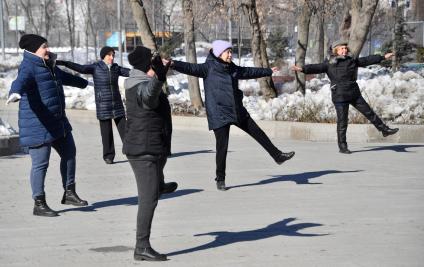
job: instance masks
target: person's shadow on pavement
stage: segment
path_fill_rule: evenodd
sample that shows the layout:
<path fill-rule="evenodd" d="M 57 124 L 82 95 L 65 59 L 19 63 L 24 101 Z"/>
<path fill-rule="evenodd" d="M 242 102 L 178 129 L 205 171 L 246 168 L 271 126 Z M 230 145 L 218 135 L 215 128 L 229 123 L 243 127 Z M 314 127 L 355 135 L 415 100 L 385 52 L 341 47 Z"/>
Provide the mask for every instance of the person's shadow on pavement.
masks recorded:
<path fill-rule="evenodd" d="M 215 248 L 240 242 L 255 241 L 280 236 L 292 236 L 305 237 L 324 236 L 329 234 L 307 234 L 299 233 L 300 230 L 313 227 L 322 226 L 322 224 L 312 223 L 305 223 L 289 224 L 296 220 L 296 218 L 288 218 L 281 221 L 274 223 L 262 228 L 253 230 L 235 232 L 223 231 L 205 233 L 193 235 L 196 236 L 215 236 L 214 240 L 208 243 L 198 246 L 169 253 L 167 253 L 167 256 L 173 256 L 209 249 Z"/>
<path fill-rule="evenodd" d="M 409 148 L 424 147 L 424 145 L 391 145 L 387 146 L 369 146 L 365 148 L 369 148 L 370 149 L 357 150 L 353 151 L 352 149 L 352 153 L 364 152 L 379 151 L 386 150 L 390 150 L 395 152 L 399 152 L 416 153 L 415 151 L 408 151 L 407 149 Z"/>
<path fill-rule="evenodd" d="M 312 179 L 317 178 L 325 175 L 339 173 L 348 173 L 361 172 L 362 170 L 345 171 L 335 170 L 322 170 L 324 171 L 307 172 L 295 174 L 272 176 L 273 178 L 266 179 L 255 183 L 244 184 L 232 186 L 228 186 L 227 189 L 230 189 L 242 187 L 262 185 L 274 183 L 279 182 L 284 182 L 291 181 L 296 183 L 297 184 L 323 184 L 321 183 L 313 183 L 308 180 Z"/>
<path fill-rule="evenodd" d="M 137 195 L 133 197 L 122 198 L 96 202 L 93 203 L 88 206 L 76 208 L 71 208 L 58 211 L 60 213 L 72 211 L 77 211 L 92 212 L 97 211 L 97 209 L 115 206 L 119 206 L 124 205 L 122 206 L 138 205 L 138 200 Z M 203 189 L 181 189 L 183 190 L 178 190 L 172 193 L 167 194 L 163 194 L 160 198 L 160 200 L 170 199 L 203 191 Z"/>
<path fill-rule="evenodd" d="M 169 158 L 173 158 L 178 157 L 191 155 L 195 154 L 208 153 L 214 153 L 214 151 L 212 150 L 199 150 L 197 151 L 192 151 L 182 152 L 172 153 L 170 157 L 169 155 Z"/>

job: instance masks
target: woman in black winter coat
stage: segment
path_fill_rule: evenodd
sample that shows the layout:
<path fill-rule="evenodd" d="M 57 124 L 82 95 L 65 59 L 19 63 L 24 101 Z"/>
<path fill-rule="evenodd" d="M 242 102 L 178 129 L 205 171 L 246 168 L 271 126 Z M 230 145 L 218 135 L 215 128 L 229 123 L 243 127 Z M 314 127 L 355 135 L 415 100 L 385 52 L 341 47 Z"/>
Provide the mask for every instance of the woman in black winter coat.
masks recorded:
<path fill-rule="evenodd" d="M 253 79 L 272 75 L 278 68 L 260 68 L 242 67 L 235 65 L 232 61 L 232 47 L 231 43 L 220 40 L 215 40 L 212 45 L 212 49 L 204 64 L 194 64 L 178 61 L 171 61 L 171 67 L 177 71 L 186 74 L 202 78 L 204 79 L 205 103 L 209 129 L 214 131 L 216 142 L 216 181 L 218 190 L 226 190 L 225 183 L 226 158 L 227 154 L 230 126 L 235 125 L 250 135 L 269 153 L 278 164 L 281 164 L 294 156 L 295 152 L 284 153 L 274 146 L 270 140 L 252 119 L 242 103 L 243 93 L 238 86 L 238 79 Z"/>
<path fill-rule="evenodd" d="M 348 115 L 349 105 L 351 105 L 364 115 L 379 131 L 381 131 L 384 137 L 394 134 L 398 131 L 398 128 L 392 129 L 387 126 L 377 115 L 371 108 L 362 96 L 357 81 L 356 83 L 358 67 L 364 67 L 370 65 L 379 63 L 384 59 L 388 59 L 393 56 L 393 53 L 388 53 L 383 56 L 377 55 L 373 55 L 365 57 L 357 57 L 349 53 L 349 49 L 346 41 L 339 40 L 332 44 L 332 54 L 329 59 L 319 64 L 312 64 L 306 65 L 302 68 L 294 65 L 291 70 L 302 72 L 306 74 L 311 74 L 326 73 L 331 82 L 331 88 L 332 100 L 335 106 L 337 117 L 337 134 L 339 150 L 340 153 L 350 154 L 351 152 L 348 148 L 346 140 L 346 134 L 348 123 Z"/>
<path fill-rule="evenodd" d="M 93 75 L 96 109 L 96 114 L 99 121 L 103 147 L 103 159 L 108 164 L 112 164 L 115 156 L 115 151 L 112 126 L 112 120 L 114 120 L 122 141 L 124 139 L 126 119 L 125 116 L 125 111 L 118 85 L 118 80 L 119 76 L 129 77 L 129 69 L 120 66 L 114 62 L 115 52 L 112 47 L 105 46 L 101 49 L 100 54 L 101 60 L 93 64 L 83 65 L 67 61 L 57 61 L 57 65 L 62 65 L 68 68 L 83 74 L 89 74 Z"/>

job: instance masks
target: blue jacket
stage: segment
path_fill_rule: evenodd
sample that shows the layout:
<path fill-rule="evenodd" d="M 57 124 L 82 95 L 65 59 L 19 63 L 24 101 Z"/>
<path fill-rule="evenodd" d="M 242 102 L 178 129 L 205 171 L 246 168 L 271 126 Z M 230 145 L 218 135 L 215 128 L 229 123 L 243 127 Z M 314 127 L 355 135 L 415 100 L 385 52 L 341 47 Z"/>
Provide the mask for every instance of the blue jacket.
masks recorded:
<path fill-rule="evenodd" d="M 121 117 L 125 116 L 125 111 L 119 89 L 118 82 L 119 76 L 123 76 L 128 77 L 130 69 L 122 67 L 115 63 L 111 65 L 110 70 L 103 60 L 102 60 L 95 63 L 87 65 L 82 65 L 67 61 L 58 61 L 58 65 L 63 65 L 73 70 L 83 74 L 89 74 L 93 75 L 95 93 L 96 111 L 97 118 L 100 120 L 104 120 Z"/>
<path fill-rule="evenodd" d="M 242 67 L 238 66 L 233 63 L 226 63 L 214 56 L 211 52 L 208 56 L 205 63 L 201 64 L 195 64 L 178 61 L 173 61 L 173 68 L 177 71 L 186 74 L 203 78 L 204 79 L 205 101 L 209 130 L 214 130 L 229 124 L 237 124 L 246 119 L 249 115 L 242 102 L 243 98 L 243 92 L 238 88 L 238 79 L 253 79 L 272 75 L 272 70 L 268 68 L 262 68 Z"/>
<path fill-rule="evenodd" d="M 63 137 L 72 130 L 71 126 L 65 114 L 65 99 L 62 84 L 82 88 L 86 87 L 88 83 L 85 79 L 69 74 L 56 67 L 54 59 L 47 61 L 27 51 L 24 51 L 23 60 L 20 65 L 17 78 L 13 82 L 9 94 L 16 93 L 21 94 L 21 99 L 19 105 L 19 121 L 18 119 L 20 142 L 21 146 L 28 147 L 33 147 L 52 142 L 57 139 Z"/>

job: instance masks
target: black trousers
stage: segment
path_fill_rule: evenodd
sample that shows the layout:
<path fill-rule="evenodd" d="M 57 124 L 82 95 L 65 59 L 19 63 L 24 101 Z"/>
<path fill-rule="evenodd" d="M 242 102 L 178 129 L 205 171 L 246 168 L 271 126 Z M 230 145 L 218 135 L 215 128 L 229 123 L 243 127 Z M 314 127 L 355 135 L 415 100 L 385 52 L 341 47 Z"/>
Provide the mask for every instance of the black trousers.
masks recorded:
<path fill-rule="evenodd" d="M 337 131 L 338 143 L 339 147 L 342 145 L 347 145 L 346 139 L 346 135 L 348 124 L 348 117 L 349 105 L 352 105 L 354 107 L 370 121 L 378 130 L 382 131 L 385 126 L 384 122 L 383 122 L 371 108 L 361 95 L 354 100 L 346 102 L 336 102 L 334 103 L 336 111 L 337 117 Z"/>
<path fill-rule="evenodd" d="M 160 195 L 160 187 L 163 182 L 163 169 L 166 163 L 166 157 L 156 157 L 152 156 L 152 158 L 147 160 L 143 159 L 140 160 L 128 159 L 134 173 L 136 180 L 138 195 L 138 208 L 137 219 L 136 242 L 136 248 L 142 248 L 151 247 L 150 240 L 151 227 L 155 209 L 156 209 Z"/>
<path fill-rule="evenodd" d="M 230 124 L 214 130 L 216 141 L 216 179 L 214 180 L 220 181 L 225 180 L 226 160 L 229 140 Z M 275 159 L 281 152 L 278 148 L 274 146 L 270 139 L 268 137 L 259 127 L 250 116 L 238 124 L 234 125 L 238 127 L 247 133 L 252 137 Z"/>
<path fill-rule="evenodd" d="M 113 134 L 112 123 L 112 119 L 107 119 L 109 120 L 99 120 L 103 149 L 103 159 L 109 159 L 113 160 L 115 156 L 115 150 Z M 124 117 L 119 117 L 114 119 L 113 119 L 118 130 L 120 137 L 122 141 L 124 140 L 125 132 L 126 118 Z"/>

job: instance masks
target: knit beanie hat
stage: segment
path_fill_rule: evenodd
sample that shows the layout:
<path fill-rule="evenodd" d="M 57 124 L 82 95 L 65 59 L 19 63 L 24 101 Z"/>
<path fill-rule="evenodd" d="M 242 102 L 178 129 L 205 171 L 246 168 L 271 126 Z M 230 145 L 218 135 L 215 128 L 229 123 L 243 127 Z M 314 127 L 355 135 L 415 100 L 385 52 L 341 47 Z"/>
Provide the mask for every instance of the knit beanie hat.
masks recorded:
<path fill-rule="evenodd" d="M 100 58 L 103 60 L 107 54 L 108 55 L 110 52 L 114 52 L 115 54 L 115 50 L 111 47 L 107 46 L 104 46 L 100 51 Z"/>
<path fill-rule="evenodd" d="M 215 40 L 212 44 L 212 51 L 215 56 L 218 57 L 227 49 L 230 48 L 232 48 L 232 44 L 229 42 L 222 40 Z"/>
<path fill-rule="evenodd" d="M 47 42 L 47 41 L 45 38 L 38 35 L 32 34 L 24 34 L 20 39 L 19 43 L 19 47 L 28 51 L 34 53 L 39 49 L 41 45 Z"/>
<path fill-rule="evenodd" d="M 338 41 L 334 41 L 331 46 L 333 49 L 338 46 L 347 45 L 348 45 L 348 41 L 344 40 L 336 40 Z"/>
<path fill-rule="evenodd" d="M 131 65 L 136 69 L 146 72 L 150 69 L 151 66 L 152 52 L 150 49 L 143 46 L 137 46 L 135 50 L 128 54 L 128 60 Z"/>

